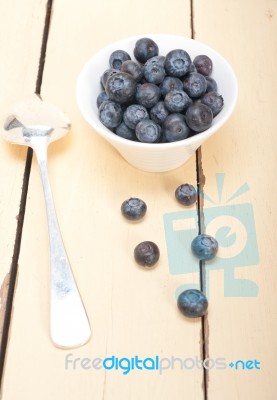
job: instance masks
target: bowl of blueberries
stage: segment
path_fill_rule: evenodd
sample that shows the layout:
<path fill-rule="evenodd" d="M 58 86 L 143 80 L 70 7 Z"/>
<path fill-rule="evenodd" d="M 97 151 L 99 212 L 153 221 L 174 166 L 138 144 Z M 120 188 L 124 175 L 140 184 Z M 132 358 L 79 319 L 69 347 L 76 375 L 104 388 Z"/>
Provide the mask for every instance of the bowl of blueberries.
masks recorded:
<path fill-rule="evenodd" d="M 141 170 L 149 172 L 164 172 L 181 167 L 207 139 L 223 126 L 233 112 L 237 100 L 238 86 L 234 71 L 225 58 L 212 48 L 196 40 L 180 36 L 161 34 L 149 34 L 130 37 L 113 43 L 102 49 L 89 59 L 79 74 L 76 91 L 77 101 L 81 114 L 94 130 L 111 144 L 129 164 Z"/>

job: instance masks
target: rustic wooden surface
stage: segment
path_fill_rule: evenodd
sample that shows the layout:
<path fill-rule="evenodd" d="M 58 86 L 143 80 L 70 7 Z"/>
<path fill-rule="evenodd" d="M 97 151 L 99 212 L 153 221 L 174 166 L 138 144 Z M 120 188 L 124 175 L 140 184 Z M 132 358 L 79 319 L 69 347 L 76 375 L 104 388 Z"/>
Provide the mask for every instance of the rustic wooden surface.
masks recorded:
<path fill-rule="evenodd" d="M 92 338 L 86 346 L 69 351 L 55 348 L 49 338 L 49 252 L 44 202 L 36 160 L 32 161 L 12 318 L 1 390 L 3 400 L 26 399 L 120 399 L 124 400 L 153 399 L 233 399 L 275 400 L 276 396 L 276 343 L 277 327 L 275 303 L 277 270 L 275 253 L 276 189 L 273 178 L 276 167 L 276 149 L 275 120 L 277 79 L 275 69 L 276 62 L 277 6 L 274 0 L 243 1 L 187 0 L 141 2 L 137 8 L 122 0 L 78 1 L 53 0 L 45 63 L 40 90 L 42 97 L 60 106 L 72 119 L 72 130 L 66 138 L 52 145 L 49 150 L 49 171 L 58 216 L 66 247 L 92 325 Z M 141 172 L 127 164 L 112 147 L 96 135 L 83 120 L 77 107 L 75 96 L 76 79 L 81 68 L 88 58 L 106 44 L 126 36 L 151 32 L 177 34 L 198 39 L 213 47 L 224 55 L 234 67 L 239 81 L 239 100 L 235 112 L 226 125 L 203 145 L 201 151 L 185 165 L 171 172 L 160 174 Z M 175 188 L 184 181 L 197 185 L 196 162 L 205 177 L 203 211 L 204 223 L 209 234 L 213 228 L 208 216 L 230 213 L 244 222 L 235 226 L 238 244 L 243 241 L 244 225 L 251 228 L 251 246 L 241 250 L 242 254 L 234 261 L 231 251 L 224 264 L 208 263 L 205 268 L 205 289 L 209 295 L 209 313 L 205 320 L 186 321 L 176 309 L 175 290 L 185 284 L 199 284 L 199 272 L 173 275 L 169 270 L 163 215 L 184 210 L 174 199 Z M 47 1 L 0 2 L 0 45 L 1 113 L 18 98 L 35 91 L 37 80 Z M 26 149 L 1 142 L 0 228 L 0 276 L 2 285 L 1 312 L 3 316 L 15 236 L 26 154 Z M 174 370 L 156 371 L 132 371 L 126 376 L 120 371 L 86 370 L 77 363 L 75 369 L 70 365 L 66 370 L 65 359 L 71 353 L 71 359 L 141 356 L 148 357 L 203 358 L 203 351 L 206 358 L 224 358 L 227 364 L 241 360 L 256 360 L 261 369 L 237 369 L 227 366 L 225 370 L 196 368 L 180 370 L 176 361 Z M 159 244 L 161 255 L 157 268 L 147 272 L 137 267 L 132 258 L 133 247 L 142 240 L 153 240 Z M 148 206 L 148 213 L 142 222 L 135 224 L 127 223 L 120 214 L 120 203 L 131 195 L 144 198 Z M 241 195 L 227 202 L 242 186 Z M 254 211 L 245 216 L 245 204 Z M 191 213 L 196 218 L 197 210 L 192 206 Z"/>

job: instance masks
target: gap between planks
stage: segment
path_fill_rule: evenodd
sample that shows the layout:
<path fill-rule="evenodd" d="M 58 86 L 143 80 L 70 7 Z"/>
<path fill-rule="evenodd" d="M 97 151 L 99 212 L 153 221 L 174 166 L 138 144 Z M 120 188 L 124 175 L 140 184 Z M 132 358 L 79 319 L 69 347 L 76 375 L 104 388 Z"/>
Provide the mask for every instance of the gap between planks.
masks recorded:
<path fill-rule="evenodd" d="M 25 213 L 31 167 L 33 155 L 33 150 L 28 148 L 25 165 L 20 203 L 19 208 L 19 213 L 17 219 L 17 225 L 11 266 L 10 271 L 6 276 L 2 285 L 1 295 L 2 307 L 0 311 L 0 321 L 1 325 L 0 336 L 0 394 L 3 381 L 4 369 L 11 323 L 13 306 L 14 293 L 15 293 L 18 270 L 18 263 L 20 252 L 21 242 Z M 36 75 L 35 93 L 40 95 L 45 61 L 51 17 L 53 4 L 53 0 L 48 0 L 46 4 L 46 10 L 43 31 L 37 76 Z"/>

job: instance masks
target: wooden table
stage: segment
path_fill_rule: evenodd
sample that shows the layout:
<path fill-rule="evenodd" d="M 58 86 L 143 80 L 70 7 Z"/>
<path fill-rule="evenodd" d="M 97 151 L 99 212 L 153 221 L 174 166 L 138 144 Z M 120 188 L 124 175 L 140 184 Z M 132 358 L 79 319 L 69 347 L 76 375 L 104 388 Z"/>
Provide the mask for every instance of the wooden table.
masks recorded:
<path fill-rule="evenodd" d="M 0 111 L 2 117 L 15 101 L 35 92 L 61 107 L 72 119 L 71 135 L 49 147 L 49 171 L 61 228 L 68 253 L 92 325 L 92 339 L 83 347 L 71 351 L 54 348 L 49 337 L 49 255 L 46 219 L 37 163 L 28 149 L 0 142 L 0 268 L 1 298 L 0 331 L 2 335 L 1 357 L 2 379 L 1 391 L 3 400 L 30 399 L 134 400 L 229 399 L 276 400 L 276 364 L 277 310 L 276 306 L 277 278 L 276 258 L 277 194 L 275 181 L 277 140 L 276 130 L 277 90 L 276 60 L 277 5 L 275 0 L 208 0 L 142 1 L 135 3 L 119 0 L 88 1 L 42 0 L 2 0 L 0 4 Z M 82 66 L 91 55 L 110 42 L 128 36 L 150 32 L 177 34 L 203 41 L 224 55 L 235 69 L 239 83 L 239 100 L 232 118 L 184 166 L 167 173 L 146 173 L 132 167 L 85 123 L 77 107 L 75 96 L 76 79 Z M 196 218 L 197 208 L 186 210 L 174 200 L 174 191 L 179 184 L 187 182 L 197 186 L 197 174 L 206 196 L 201 206 L 206 229 L 216 231 L 221 239 L 221 258 L 203 267 L 204 289 L 209 297 L 209 314 L 204 319 L 186 320 L 176 308 L 175 291 L 191 285 L 199 286 L 199 268 L 176 269 L 169 241 L 186 234 L 184 225 L 188 216 Z M 163 370 L 132 370 L 126 375 L 123 370 L 87 369 L 85 359 L 113 357 L 160 357 Z M 142 240 L 152 240 L 159 244 L 161 256 L 158 266 L 149 272 L 138 268 L 133 259 L 133 247 Z M 148 211 L 146 218 L 139 224 L 126 223 L 120 213 L 121 202 L 132 195 L 147 201 Z M 196 361 L 206 359 L 204 367 Z M 180 257 L 188 257 L 184 250 Z"/>

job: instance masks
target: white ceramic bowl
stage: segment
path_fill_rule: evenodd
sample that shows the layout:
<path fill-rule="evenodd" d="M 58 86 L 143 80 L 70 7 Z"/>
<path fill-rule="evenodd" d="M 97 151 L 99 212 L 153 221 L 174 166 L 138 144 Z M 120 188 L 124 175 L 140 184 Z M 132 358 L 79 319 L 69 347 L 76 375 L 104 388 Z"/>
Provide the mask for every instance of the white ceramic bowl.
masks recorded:
<path fill-rule="evenodd" d="M 218 53 L 208 46 L 195 40 L 179 36 L 160 34 L 145 34 L 128 38 L 115 42 L 104 48 L 90 58 L 81 71 L 77 83 L 77 88 L 76 92 L 78 105 L 81 112 L 86 121 L 91 125 L 93 129 L 115 147 L 127 162 L 139 169 L 150 172 L 162 172 L 174 169 L 185 163 L 195 151 L 202 144 L 227 121 L 234 109 L 237 99 L 238 87 L 236 77 L 232 68 L 228 62 Z M 97 97 L 101 90 L 100 82 L 100 78 L 104 71 L 109 68 L 109 56 L 115 50 L 121 49 L 127 51 L 134 60 L 133 51 L 136 41 L 142 37 L 150 37 L 157 43 L 160 55 L 166 55 L 170 50 L 181 48 L 188 52 L 192 60 L 196 55 L 205 54 L 209 56 L 213 62 L 213 72 L 211 76 L 215 79 L 218 85 L 218 90 L 224 99 L 224 106 L 220 113 L 214 118 L 212 125 L 209 129 L 192 137 L 177 142 L 152 144 L 136 142 L 122 138 L 113 133 L 100 122 L 96 102 Z"/>

